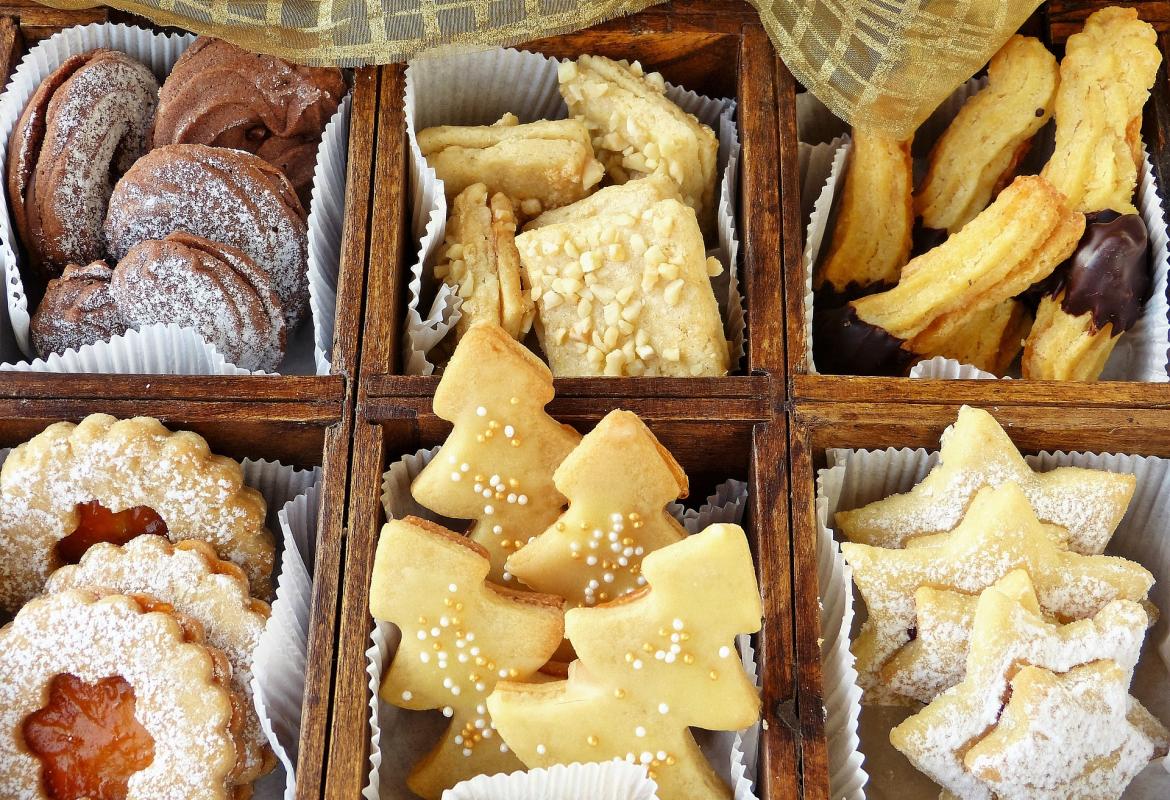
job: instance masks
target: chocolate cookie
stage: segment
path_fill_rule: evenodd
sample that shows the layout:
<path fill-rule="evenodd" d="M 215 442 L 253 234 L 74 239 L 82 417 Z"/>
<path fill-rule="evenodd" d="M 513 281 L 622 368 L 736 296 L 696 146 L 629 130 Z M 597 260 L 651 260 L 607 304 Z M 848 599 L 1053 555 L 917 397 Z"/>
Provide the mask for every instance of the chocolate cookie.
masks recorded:
<path fill-rule="evenodd" d="M 292 183 L 303 203 L 308 204 L 317 152 L 323 130 L 337 108 L 347 88 L 340 69 L 302 67 L 269 55 L 254 54 L 216 38 L 200 37 L 180 57 L 162 87 L 152 135 L 153 146 L 182 143 L 204 144 L 248 151 L 281 169 Z"/>
<path fill-rule="evenodd" d="M 86 266 L 70 265 L 66 267 L 62 276 L 49 282 L 45 295 L 31 320 L 31 333 L 34 346 L 39 356 L 45 358 L 54 353 L 60 354 L 124 333 L 127 327 L 115 303 L 110 290 L 112 271 L 105 262 L 96 261 Z"/>
<path fill-rule="evenodd" d="M 113 272 L 110 293 L 130 328 L 171 321 L 194 329 L 233 363 L 245 369 L 272 371 L 284 360 L 286 329 L 281 302 L 266 274 L 249 257 L 236 248 L 182 232 L 174 232 L 161 241 L 147 240 L 133 246 Z"/>
<path fill-rule="evenodd" d="M 139 159 L 114 187 L 103 232 L 112 258 L 121 260 L 135 244 L 148 240 L 160 240 L 179 230 L 242 250 L 268 276 L 280 299 L 289 329 L 299 322 L 308 307 L 307 232 L 305 213 L 288 179 L 276 168 L 250 153 L 195 144 L 160 146 Z"/>
<path fill-rule="evenodd" d="M 31 274 L 43 281 L 58 275 L 67 264 L 85 264 L 104 256 L 101 229 L 113 183 L 144 153 L 160 87 L 148 67 L 119 51 L 99 49 L 72 57 L 45 79 L 27 104 L 9 142 L 7 186 L 17 232 L 35 272 Z"/>

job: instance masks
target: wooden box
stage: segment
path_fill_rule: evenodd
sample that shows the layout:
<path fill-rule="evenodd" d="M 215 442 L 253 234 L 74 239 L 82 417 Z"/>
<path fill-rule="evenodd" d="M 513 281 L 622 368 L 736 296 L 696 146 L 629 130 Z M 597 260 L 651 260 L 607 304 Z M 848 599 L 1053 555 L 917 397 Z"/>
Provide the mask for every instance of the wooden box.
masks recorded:
<path fill-rule="evenodd" d="M 1170 401 L 1170 384 L 1110 381 L 1091 384 L 1049 381 L 955 381 L 811 374 L 808 365 L 808 322 L 803 301 L 805 289 L 804 244 L 797 134 L 796 95 L 805 90 L 781 63 L 776 84 L 780 110 L 779 162 L 781 174 L 783 265 L 786 300 L 786 325 L 788 396 L 798 401 L 930 401 L 961 397 L 973 403 L 994 402 L 1006 404 L 1059 403 L 1119 406 L 1156 406 Z M 1020 31 L 1040 38 L 1061 56 L 1065 39 L 1082 28 L 1085 16 L 1106 5 L 1136 5 L 1142 17 L 1159 29 L 1161 49 L 1167 53 L 1167 15 L 1165 3 L 1112 3 L 1101 0 L 1060 0 L 1043 4 Z M 1170 210 L 1170 144 L 1165 136 L 1170 115 L 1170 89 L 1164 60 L 1144 114 L 1143 139 L 1149 150 L 1160 191 L 1163 211 Z"/>
<path fill-rule="evenodd" d="M 756 641 L 765 699 L 758 788 L 763 798 L 784 798 L 797 796 L 797 763 L 793 726 L 790 585 L 785 468 L 786 427 L 782 418 L 775 418 L 765 399 L 670 400 L 658 398 L 556 397 L 547 410 L 557 419 L 584 431 L 617 406 L 639 414 L 685 469 L 692 485 L 688 505 L 697 505 L 719 483 L 730 477 L 749 482 L 748 514 L 744 524 L 757 559 L 758 575 L 765 599 L 765 624 Z M 358 797 L 368 778 L 370 692 L 366 658 L 373 622 L 368 610 L 370 579 L 378 536 L 386 517 L 381 501 L 383 471 L 403 456 L 442 443 L 451 427 L 432 413 L 430 398 L 367 401 L 357 422 L 344 571 L 345 577 L 337 647 L 338 656 L 325 797 Z"/>
<path fill-rule="evenodd" d="M 740 280 L 747 307 L 746 364 L 725 378 L 680 379 L 674 378 L 595 378 L 558 380 L 557 391 L 563 396 L 722 396 L 755 397 L 771 389 L 756 376 L 782 374 L 784 365 L 779 232 L 779 199 L 775 161 L 777 127 L 774 83 L 778 58 L 752 10 L 743 2 L 672 4 L 576 33 L 525 43 L 519 47 L 556 57 L 575 57 L 585 52 L 640 61 L 649 70 L 660 70 L 667 80 L 708 96 L 735 98 L 742 150 L 739 194 Z M 410 199 L 404 111 L 405 65 L 384 66 L 379 90 L 378 127 L 367 296 L 366 333 L 363 345 L 360 394 L 364 397 L 430 397 L 438 378 L 402 375 L 402 348 L 410 264 L 417 256 L 417 245 L 410 230 Z"/>

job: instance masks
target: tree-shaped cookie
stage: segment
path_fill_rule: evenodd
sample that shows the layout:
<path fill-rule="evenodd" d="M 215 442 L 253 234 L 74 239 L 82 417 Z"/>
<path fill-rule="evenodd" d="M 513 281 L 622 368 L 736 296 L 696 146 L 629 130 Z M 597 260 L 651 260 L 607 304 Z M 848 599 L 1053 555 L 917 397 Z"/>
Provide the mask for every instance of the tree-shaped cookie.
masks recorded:
<path fill-rule="evenodd" d="M 565 630 L 580 659 L 570 666 L 567 680 L 545 684 L 499 683 L 487 703 L 497 729 L 528 767 L 545 767 L 558 763 L 605 761 L 616 758 L 646 764 L 658 785 L 661 800 L 699 800 L 731 797 L 731 792 L 713 771 L 690 734 L 689 725 L 712 730 L 738 730 L 758 720 L 761 700 L 743 670 L 735 648 L 734 635 L 759 630 L 762 608 L 746 537 L 738 526 L 718 524 L 646 556 L 642 567 L 648 586 L 608 604 L 568 610 Z"/>
<path fill-rule="evenodd" d="M 546 365 L 497 325 L 476 324 L 463 336 L 443 375 L 434 398 L 435 413 L 455 426 L 436 456 L 411 484 L 413 497 L 424 506 L 448 517 L 476 520 L 468 535 L 490 553 L 492 581 L 511 581 L 503 569 L 506 558 L 553 523 L 566 502 L 553 483 L 553 472 L 580 440 L 580 435 L 547 415 L 543 408 L 553 397 L 552 375 Z"/>
<path fill-rule="evenodd" d="M 1025 569 L 1033 580 L 1042 610 L 1063 619 L 1081 619 L 1093 615 L 1107 603 L 1116 599 L 1143 600 L 1153 582 L 1152 575 L 1140 565 L 1117 557 L 1081 555 L 1061 548 L 1037 519 L 1023 491 L 1012 482 L 995 488 L 985 487 L 977 493 L 961 523 L 934 546 L 888 549 L 853 543 L 842 543 L 842 551 L 853 571 L 853 579 L 866 604 L 869 615 L 851 649 L 857 660 L 858 679 L 868 702 L 883 701 L 877 673 L 888 658 L 909 641 L 909 632 L 915 625 L 915 593 L 922 585 L 975 595 L 1014 569 Z"/>
<path fill-rule="evenodd" d="M 644 555 L 683 539 L 687 532 L 664 508 L 670 502 L 687 494 L 688 481 L 680 466 L 639 418 L 631 412 L 616 410 L 606 416 L 557 469 L 553 477 L 557 489 L 570 499 L 569 509 L 542 534 L 509 557 L 506 569 L 533 589 L 565 597 L 571 606 L 590 606 L 622 596 L 646 583 L 640 570 Z"/>
<path fill-rule="evenodd" d="M 976 608 L 965 678 L 891 731 L 890 740 L 919 769 L 954 795 L 969 800 L 990 800 L 992 793 L 964 764 L 964 755 L 974 742 L 994 730 L 1009 694 L 1009 681 L 1021 665 L 1026 664 L 1056 672 L 1067 672 L 1077 666 L 1099 662 L 1112 662 L 1125 673 L 1127 685 L 1141 650 L 1148 619 L 1141 604 L 1126 599 L 1110 602 L 1091 618 L 1064 625 L 1049 623 L 1034 608 L 1044 605 L 1044 593 L 1025 570 L 1012 571 L 981 593 Z M 1033 774 L 1038 775 L 1047 765 L 1032 763 Z M 1062 796 L 1098 797 L 1110 794 L 1072 794 Z M 1060 737 L 1069 751 L 1074 745 Z"/>
<path fill-rule="evenodd" d="M 487 554 L 474 542 L 415 516 L 386 523 L 379 539 L 371 585 L 370 612 L 377 619 L 395 623 L 403 634 L 397 653 L 382 682 L 381 698 L 394 705 L 411 710 L 440 709 L 452 720 L 439 743 L 412 770 L 406 781 L 410 789 L 424 798 L 437 800 L 446 788 L 476 775 L 515 771 L 523 766 L 498 736 L 484 704 L 499 679 L 529 680 L 551 656 L 563 638 L 563 600 L 555 597 L 506 589 L 485 581 L 490 567 Z"/>
<path fill-rule="evenodd" d="M 951 530 L 959 522 L 976 492 L 983 486 L 997 486 L 1012 480 L 1023 490 L 1039 519 L 1069 529 L 1069 548 L 1081 554 L 1101 554 L 1128 507 L 1136 485 L 1135 476 L 1067 466 L 1043 473 L 1035 473 L 994 418 L 984 410 L 963 406 L 955 423 L 943 434 L 939 462 L 929 475 L 908 493 L 891 496 L 852 511 L 839 512 L 835 519 L 841 533 L 851 541 L 884 547 L 901 547 L 914 536 Z"/>

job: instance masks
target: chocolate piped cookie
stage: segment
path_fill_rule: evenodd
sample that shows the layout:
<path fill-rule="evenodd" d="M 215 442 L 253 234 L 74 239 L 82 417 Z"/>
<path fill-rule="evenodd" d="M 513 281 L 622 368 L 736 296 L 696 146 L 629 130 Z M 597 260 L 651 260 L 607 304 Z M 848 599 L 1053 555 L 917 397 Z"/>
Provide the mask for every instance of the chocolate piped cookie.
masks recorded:
<path fill-rule="evenodd" d="M 47 358 L 54 353 L 62 354 L 68 350 L 108 339 L 126 332 L 126 325 L 110 291 L 110 284 L 113 272 L 104 261 L 96 261 L 86 266 L 68 265 L 61 277 L 50 281 L 43 298 L 31 320 L 31 334 L 34 347 L 41 358 Z"/>

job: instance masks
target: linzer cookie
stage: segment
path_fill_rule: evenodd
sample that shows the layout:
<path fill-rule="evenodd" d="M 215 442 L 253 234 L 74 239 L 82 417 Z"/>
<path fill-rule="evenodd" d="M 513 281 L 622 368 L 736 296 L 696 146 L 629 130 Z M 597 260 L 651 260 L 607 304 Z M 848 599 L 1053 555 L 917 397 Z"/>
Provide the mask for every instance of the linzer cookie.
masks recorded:
<path fill-rule="evenodd" d="M 239 567 L 219 559 L 209 544 L 191 540 L 172 545 L 161 536 L 140 536 L 121 546 L 100 542 L 89 549 L 78 564 L 63 566 L 50 576 L 45 592 L 54 593 L 78 588 L 129 594 L 142 594 L 167 604 L 201 626 L 207 644 L 223 652 L 231 666 L 231 684 L 244 701 L 238 782 L 245 785 L 271 771 L 277 762 L 268 744 L 253 702 L 251 686 L 253 656 L 269 616 L 269 605 L 250 596 L 247 578 Z"/>
<path fill-rule="evenodd" d="M 909 493 L 890 496 L 858 509 L 838 512 L 834 521 L 840 531 L 849 541 L 889 548 L 900 548 L 922 535 L 950 531 L 960 522 L 976 492 L 983 487 L 1015 483 L 1023 492 L 1039 520 L 1067 528 L 1070 549 L 1086 555 L 1102 553 L 1124 515 L 1135 490 L 1136 480 L 1132 475 L 1070 467 L 1065 467 L 1042 473 L 1033 472 L 997 421 L 986 411 L 965 406 L 960 409 L 956 422 L 943 433 L 938 465 Z"/>
<path fill-rule="evenodd" d="M 13 612 L 42 589 L 51 571 L 64 563 L 76 563 L 94 542 L 124 542 L 144 533 L 163 535 L 176 542 L 192 538 L 212 545 L 220 557 L 242 567 L 256 596 L 266 598 L 272 594 L 273 536 L 264 526 L 266 506 L 259 493 L 245 485 L 239 463 L 210 453 L 205 439 L 191 432 L 170 432 L 155 419 L 139 418 L 118 421 L 108 415 L 94 414 L 77 424 L 59 422 L 11 452 L 0 471 L 0 542 L 8 557 L 0 561 L 0 607 Z"/>
<path fill-rule="evenodd" d="M 36 598 L 18 612 L 14 621 L 0 632 L 0 742 L 0 796 L 11 798 L 74 797 L 122 797 L 132 800 L 182 797 L 194 800 L 230 800 L 238 796 L 240 699 L 229 684 L 230 667 L 222 653 L 204 644 L 198 625 L 154 599 L 113 594 L 104 597 L 78 589 Z"/>
<path fill-rule="evenodd" d="M 955 233 L 981 212 L 1012 178 L 1019 162 L 1031 146 L 1032 138 L 1052 116 L 1059 76 L 1056 59 L 1038 39 L 1016 35 L 1008 40 L 988 65 L 988 85 L 968 100 L 931 150 L 927 175 L 913 198 L 915 209 L 925 227 Z"/>
<path fill-rule="evenodd" d="M 545 225 L 516 237 L 523 273 L 537 308 L 536 329 L 554 376 L 721 376 L 730 368 L 728 348 L 710 277 L 723 271 L 717 259 L 708 258 L 694 211 L 676 200 L 661 200 L 637 213 L 596 214 L 579 220 Z"/>
<path fill-rule="evenodd" d="M 338 108 L 347 88 L 341 70 L 333 67 L 305 67 L 268 55 L 251 53 L 222 40 L 201 35 L 181 55 L 164 82 L 158 98 L 158 109 L 151 133 L 152 147 L 174 144 L 201 144 L 252 152 L 283 172 L 292 184 L 304 205 L 308 205 L 317 151 L 325 127 Z"/>
<path fill-rule="evenodd" d="M 440 709 L 451 721 L 439 743 L 413 767 L 406 781 L 411 790 L 427 800 L 436 800 L 459 781 L 481 774 L 511 772 L 523 766 L 498 732 L 485 704 L 499 680 L 531 680 L 561 643 L 564 631 L 563 600 L 553 596 L 513 591 L 486 581 L 491 566 L 486 552 L 473 542 L 425 520 L 411 517 L 386 523 L 379 538 L 370 593 L 370 610 L 374 618 L 395 623 L 403 635 L 392 664 L 382 680 L 381 698 L 406 710 Z"/>
<path fill-rule="evenodd" d="M 8 195 L 16 229 L 36 278 L 43 282 L 57 275 L 69 264 L 87 264 L 106 255 L 101 230 L 113 184 L 147 149 L 148 132 L 155 113 L 159 86 L 148 67 L 121 52 L 100 49 L 69 58 L 38 87 L 14 128 L 8 148 Z"/>
<path fill-rule="evenodd" d="M 752 633 L 760 628 L 762 607 L 746 537 L 737 526 L 719 524 L 647 555 L 642 564 L 648 587 L 603 605 L 568 610 L 564 630 L 580 658 L 569 667 L 567 680 L 548 683 L 500 682 L 486 701 L 494 726 L 528 767 L 621 759 L 646 766 L 662 800 L 691 800 L 732 797 L 731 791 L 713 770 L 687 728 L 691 726 L 712 730 L 739 730 L 757 721 L 760 711 L 759 693 L 747 678 L 735 648 L 735 634 Z"/>
<path fill-rule="evenodd" d="M 481 324 L 473 326 L 462 338 L 441 379 L 434 398 L 435 413 L 455 426 L 436 456 L 415 479 L 410 489 L 415 499 L 424 506 L 447 517 L 476 520 L 468 536 L 490 553 L 492 581 L 505 584 L 513 578 L 504 568 L 506 558 L 554 523 L 566 502 L 552 481 L 555 470 L 580 440 L 579 434 L 548 416 L 543 408 L 553 397 L 552 376 L 546 365 L 497 325 Z"/>
<path fill-rule="evenodd" d="M 913 222 L 912 196 L 913 182 L 910 141 L 897 141 L 877 131 L 854 128 L 845 185 L 838 208 L 836 222 L 827 254 L 814 271 L 813 286 L 831 304 L 896 284 L 910 254 Z"/>
<path fill-rule="evenodd" d="M 933 545 L 897 550 L 845 542 L 841 548 L 869 614 L 851 648 L 857 659 L 858 680 L 869 702 L 890 702 L 889 689 L 880 682 L 879 671 L 889 658 L 908 643 L 915 623 L 915 592 L 924 585 L 969 594 L 977 594 L 1014 569 L 1026 569 L 1034 584 L 1041 610 L 1065 621 L 1089 618 L 1114 600 L 1143 601 L 1154 579 L 1141 565 L 1120 558 L 1080 554 L 1060 548 L 1038 521 L 1024 493 L 1012 482 L 995 488 L 983 488 L 976 493 L 960 524 L 950 533 L 937 537 Z"/>
<path fill-rule="evenodd" d="M 448 203 L 474 183 L 484 183 L 491 194 L 502 193 L 511 199 L 525 216 L 533 217 L 545 210 L 568 205 L 587 196 L 603 178 L 606 170 L 596 159 L 587 128 L 578 120 L 542 120 L 522 125 L 514 114 L 507 114 L 490 126 L 438 126 L 420 131 L 417 136 L 418 145 L 428 164 L 443 182 Z"/>
<path fill-rule="evenodd" d="M 687 494 L 688 481 L 680 466 L 635 414 L 619 410 L 610 412 L 559 465 L 553 477 L 557 489 L 569 499 L 569 508 L 544 532 L 508 557 L 506 569 L 531 588 L 566 598 L 572 607 L 590 606 L 616 599 L 646 584 L 640 568 L 645 555 L 684 539 L 686 532 L 664 506 Z"/>
<path fill-rule="evenodd" d="M 1010 571 L 978 596 L 964 680 L 891 731 L 890 740 L 913 764 L 958 799 L 1118 797 L 1128 782 L 1154 758 L 1167 752 L 1168 733 L 1127 692 L 1145 633 L 1148 617 L 1140 604 L 1123 598 L 1108 603 L 1089 618 L 1066 625 L 1053 624 L 1036 613 L 1037 600 L 1044 607 L 1044 590 L 1037 584 L 1034 592 L 1027 571 Z"/>
<path fill-rule="evenodd" d="M 515 243 L 517 219 L 513 202 L 501 192 L 490 196 L 484 183 L 475 183 L 463 190 L 454 200 L 452 213 L 447 223 L 445 245 L 434 275 L 453 287 L 462 300 L 456 334 L 459 338 L 476 322 L 487 322 L 501 326 L 516 339 L 523 339 L 530 329 L 535 312 L 531 298 L 522 286 L 519 255 Z"/>
<path fill-rule="evenodd" d="M 685 203 L 695 210 L 700 226 L 705 234 L 713 232 L 716 206 L 716 182 L 718 142 L 712 130 L 665 97 L 665 82 L 659 73 L 645 73 L 638 62 L 615 61 L 599 56 L 583 55 L 574 62 L 561 63 L 558 73 L 561 92 L 572 116 L 582 119 L 592 138 L 593 147 L 614 182 L 619 184 L 655 173 L 670 177 L 679 187 Z"/>
<path fill-rule="evenodd" d="M 137 161 L 114 188 L 103 232 L 112 258 L 123 259 L 133 246 L 148 240 L 160 240 L 178 230 L 241 250 L 267 275 L 280 297 L 288 327 L 293 328 L 308 309 L 307 236 L 305 213 L 289 181 L 277 168 L 249 153 L 194 144 L 179 144 L 156 148 Z"/>

